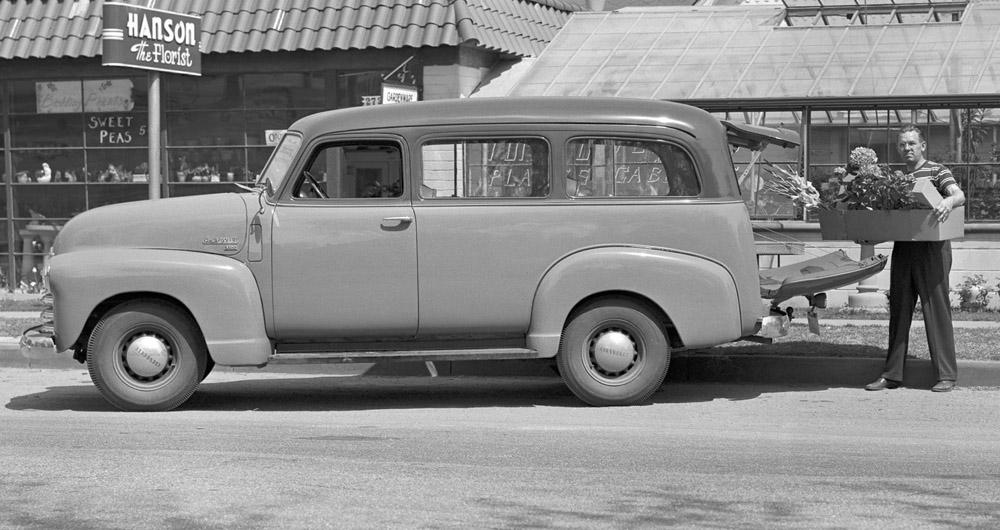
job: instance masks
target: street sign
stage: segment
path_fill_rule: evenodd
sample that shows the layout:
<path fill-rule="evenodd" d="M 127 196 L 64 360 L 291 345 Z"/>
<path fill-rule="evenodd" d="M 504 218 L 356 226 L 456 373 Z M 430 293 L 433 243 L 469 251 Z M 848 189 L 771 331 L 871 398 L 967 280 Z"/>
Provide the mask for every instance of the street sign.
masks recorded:
<path fill-rule="evenodd" d="M 201 36 L 201 17 L 126 4 L 109 2 L 104 4 L 103 10 L 102 53 L 102 64 L 106 66 L 119 66 L 173 73 L 201 76 L 200 40 Z"/>

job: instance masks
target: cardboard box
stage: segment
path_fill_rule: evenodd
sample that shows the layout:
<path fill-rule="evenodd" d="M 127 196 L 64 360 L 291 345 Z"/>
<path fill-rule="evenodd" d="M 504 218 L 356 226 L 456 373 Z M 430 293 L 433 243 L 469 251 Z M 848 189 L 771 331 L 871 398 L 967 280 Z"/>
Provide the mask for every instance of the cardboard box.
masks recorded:
<path fill-rule="evenodd" d="M 964 207 L 956 207 L 945 222 L 941 223 L 936 220 L 933 210 L 926 209 L 904 210 L 824 210 L 819 212 L 822 240 L 845 240 L 878 242 L 887 241 L 938 241 L 964 237 Z"/>
<path fill-rule="evenodd" d="M 846 224 L 844 218 L 846 210 L 834 209 L 818 210 L 818 218 L 820 223 L 821 237 L 824 240 L 849 240 L 846 231 Z"/>
<path fill-rule="evenodd" d="M 929 177 L 923 177 L 915 180 L 913 187 L 910 192 L 910 196 L 915 199 L 917 203 L 929 208 L 935 208 L 941 202 L 942 198 L 935 185 L 931 182 Z"/>

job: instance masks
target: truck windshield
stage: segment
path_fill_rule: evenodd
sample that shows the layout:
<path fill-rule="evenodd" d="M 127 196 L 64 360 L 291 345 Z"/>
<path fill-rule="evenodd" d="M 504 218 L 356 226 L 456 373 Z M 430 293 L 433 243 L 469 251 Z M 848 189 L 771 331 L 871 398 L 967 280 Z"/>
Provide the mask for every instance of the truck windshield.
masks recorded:
<path fill-rule="evenodd" d="M 280 188 L 282 182 L 289 172 L 301 145 L 302 141 L 301 136 L 291 133 L 285 133 L 272 154 L 263 171 L 256 181 L 256 186 L 263 186 L 269 193 L 273 193 Z"/>

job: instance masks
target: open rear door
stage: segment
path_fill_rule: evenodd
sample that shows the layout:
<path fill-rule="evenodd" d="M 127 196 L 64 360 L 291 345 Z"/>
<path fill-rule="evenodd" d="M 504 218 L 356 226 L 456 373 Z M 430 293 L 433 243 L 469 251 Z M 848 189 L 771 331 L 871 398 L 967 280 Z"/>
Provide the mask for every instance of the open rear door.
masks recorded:
<path fill-rule="evenodd" d="M 796 296 L 809 296 L 855 283 L 881 272 L 887 264 L 887 256 L 878 255 L 860 262 L 850 259 L 843 250 L 783 267 L 760 270 L 760 282 L 761 298 L 772 299 L 772 304 L 777 304 Z M 794 148 L 800 144 L 799 134 L 792 130 L 758 126 L 727 121 L 721 121 L 726 129 L 729 143 L 734 146 L 759 151 L 770 145 L 775 145 L 785 148 Z"/>
<path fill-rule="evenodd" d="M 856 283 L 880 272 L 885 268 L 888 258 L 883 255 L 877 255 L 859 262 L 849 258 L 844 251 L 837 251 L 813 259 L 785 266 L 760 271 L 760 283 L 761 297 L 772 300 L 773 305 L 796 296 L 809 296 L 825 291 Z"/>
<path fill-rule="evenodd" d="M 729 143 L 734 146 L 748 148 L 752 150 L 761 150 L 771 144 L 786 148 L 793 148 L 800 145 L 800 137 L 798 133 L 792 130 L 737 123 L 723 120 L 722 122 L 726 129 Z"/>

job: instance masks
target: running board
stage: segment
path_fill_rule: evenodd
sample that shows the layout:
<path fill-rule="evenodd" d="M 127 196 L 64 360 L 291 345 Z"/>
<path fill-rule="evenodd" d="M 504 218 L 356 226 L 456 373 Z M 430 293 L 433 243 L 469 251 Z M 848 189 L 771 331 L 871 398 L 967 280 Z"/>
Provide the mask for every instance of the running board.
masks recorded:
<path fill-rule="evenodd" d="M 291 352 L 274 354 L 269 359 L 269 364 L 318 364 L 397 361 L 459 361 L 482 360 L 537 359 L 542 358 L 536 350 L 523 348 L 496 348 L 492 349 L 423 350 L 369 351 L 309 352 Z"/>

